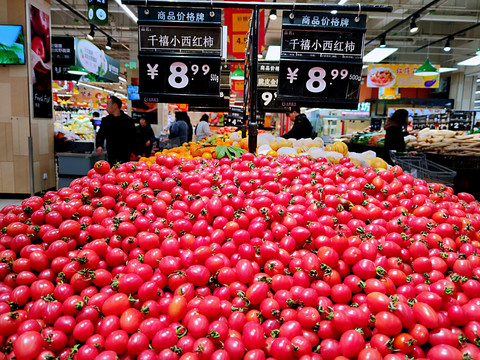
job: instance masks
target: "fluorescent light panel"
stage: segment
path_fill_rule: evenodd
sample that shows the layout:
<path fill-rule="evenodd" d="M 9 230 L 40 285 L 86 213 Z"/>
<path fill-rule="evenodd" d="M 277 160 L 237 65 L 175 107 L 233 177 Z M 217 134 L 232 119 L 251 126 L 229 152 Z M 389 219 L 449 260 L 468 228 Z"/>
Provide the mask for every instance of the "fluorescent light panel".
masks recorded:
<path fill-rule="evenodd" d="M 441 67 L 440 67 L 439 72 L 442 73 L 454 71 L 458 70 L 458 68 Z"/>
<path fill-rule="evenodd" d="M 265 58 L 266 60 L 275 61 L 279 61 L 280 59 L 281 46 L 271 45 L 268 48 L 267 53 Z"/>
<path fill-rule="evenodd" d="M 120 1 L 122 0 L 115 0 L 115 1 L 124 11 L 136 24 L 138 21 L 138 19 L 136 15 L 125 5 Z"/>
<path fill-rule="evenodd" d="M 375 48 L 366 55 L 364 56 L 363 61 L 364 62 L 368 62 L 372 63 L 379 62 L 386 58 L 398 50 L 398 48 Z"/>
<path fill-rule="evenodd" d="M 343 5 L 349 0 L 340 0 L 338 3 L 338 5 Z"/>
<path fill-rule="evenodd" d="M 480 65 L 480 55 L 478 55 L 471 58 L 470 58 L 458 63 L 457 65 L 462 66 L 475 66 Z"/>

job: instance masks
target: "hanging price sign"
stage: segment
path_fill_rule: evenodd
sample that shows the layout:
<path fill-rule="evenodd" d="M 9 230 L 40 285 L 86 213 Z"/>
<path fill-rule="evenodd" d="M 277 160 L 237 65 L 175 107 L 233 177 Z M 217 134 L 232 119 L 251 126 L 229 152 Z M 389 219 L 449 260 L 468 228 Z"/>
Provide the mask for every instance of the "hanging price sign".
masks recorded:
<path fill-rule="evenodd" d="M 139 91 L 144 98 L 148 97 L 150 102 L 164 102 L 166 97 L 173 97 L 182 95 L 186 95 L 211 98 L 216 97 L 220 98 L 220 58 L 197 56 L 180 57 L 147 55 L 139 55 L 139 70 L 140 74 Z M 152 101 L 158 96 L 157 101 Z"/>
<path fill-rule="evenodd" d="M 311 61 L 287 60 L 280 62 L 278 93 L 282 95 L 280 100 L 290 102 L 295 101 L 300 104 L 307 106 L 321 106 L 331 108 L 357 109 L 361 80 L 362 64 L 355 64 L 344 62 L 329 62 Z"/>
<path fill-rule="evenodd" d="M 468 131 L 472 129 L 473 120 L 474 116 L 474 112 L 468 111 L 451 111 L 448 126 L 448 130 L 459 131 Z"/>
<path fill-rule="evenodd" d="M 169 8 L 151 8 L 139 7 L 139 95 L 146 102 L 177 102 L 191 105 L 198 104 L 218 104 L 222 97 L 220 92 L 221 74 L 221 11 L 217 9 Z"/>
<path fill-rule="evenodd" d="M 365 15 L 357 16 L 346 14 L 336 14 L 295 12 L 293 20 L 289 17 L 290 13 L 284 12 L 282 30 L 282 43 L 277 97 L 281 104 L 294 103 L 298 106 L 313 106 L 344 109 L 357 109 L 361 79 L 366 19 Z"/>

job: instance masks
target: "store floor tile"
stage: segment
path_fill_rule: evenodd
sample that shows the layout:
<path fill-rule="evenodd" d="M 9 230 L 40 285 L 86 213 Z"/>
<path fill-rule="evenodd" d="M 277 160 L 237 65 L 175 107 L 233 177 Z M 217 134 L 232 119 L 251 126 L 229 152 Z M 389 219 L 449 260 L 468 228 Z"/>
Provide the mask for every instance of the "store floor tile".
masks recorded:
<path fill-rule="evenodd" d="M 0 209 L 4 208 L 5 206 L 12 205 L 21 205 L 22 201 L 22 199 L 0 199 Z"/>

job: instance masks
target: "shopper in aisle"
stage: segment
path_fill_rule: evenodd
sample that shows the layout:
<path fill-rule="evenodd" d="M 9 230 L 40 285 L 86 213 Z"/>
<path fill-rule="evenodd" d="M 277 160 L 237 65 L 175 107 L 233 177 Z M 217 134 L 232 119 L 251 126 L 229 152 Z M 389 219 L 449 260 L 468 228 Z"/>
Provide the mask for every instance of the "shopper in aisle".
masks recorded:
<path fill-rule="evenodd" d="M 121 100 L 118 97 L 112 96 L 107 100 L 107 105 L 106 109 L 109 115 L 102 119 L 102 122 L 96 138 L 97 154 L 102 155 L 104 150 L 103 146 L 106 139 L 106 148 L 109 162 L 111 166 L 115 165 L 117 162 L 121 163 L 128 162 L 134 149 L 135 141 L 134 137 L 135 133 L 135 126 L 133 120 L 121 110 L 122 104 Z"/>
<path fill-rule="evenodd" d="M 408 111 L 404 109 L 397 109 L 392 115 L 386 122 L 384 126 L 385 131 L 386 131 L 384 148 L 387 152 L 388 155 L 386 161 L 392 164 L 390 156 L 388 152 L 391 150 L 394 150 L 400 152 L 406 152 L 406 147 L 404 137 L 408 135 L 406 129 L 408 122 Z"/>
<path fill-rule="evenodd" d="M 169 138 L 174 146 L 179 146 L 187 142 L 189 129 L 186 119 L 185 114 L 188 118 L 187 112 L 175 112 L 175 123 L 172 124 L 170 131 Z"/>
<path fill-rule="evenodd" d="M 297 139 L 308 138 L 312 138 L 313 127 L 308 119 L 305 114 L 300 114 L 300 107 L 292 107 L 287 113 L 287 115 L 291 121 L 294 121 L 293 125 L 290 131 L 281 136 L 284 138 L 292 138 Z"/>
<path fill-rule="evenodd" d="M 190 117 L 189 117 L 187 112 L 183 112 L 184 121 L 185 121 L 188 127 L 188 131 L 187 140 L 188 142 L 192 142 L 193 138 L 193 127 L 191 123 Z"/>
<path fill-rule="evenodd" d="M 143 117 L 139 119 L 140 124 L 136 127 L 137 145 L 137 155 L 148 157 L 151 156 L 151 152 L 153 147 L 153 142 L 156 140 L 154 132 L 150 124 L 146 118 Z"/>
<path fill-rule="evenodd" d="M 207 114 L 203 114 L 195 130 L 195 134 L 197 142 L 198 141 L 200 141 L 212 135 L 212 133 L 209 127 L 209 117 Z"/>

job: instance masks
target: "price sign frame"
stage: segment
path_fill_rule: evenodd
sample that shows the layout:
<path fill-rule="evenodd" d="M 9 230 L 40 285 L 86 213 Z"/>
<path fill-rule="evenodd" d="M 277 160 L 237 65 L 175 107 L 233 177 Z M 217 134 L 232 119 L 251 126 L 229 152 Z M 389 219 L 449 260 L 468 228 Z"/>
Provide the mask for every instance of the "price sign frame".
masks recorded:
<path fill-rule="evenodd" d="M 341 109 L 356 109 L 358 105 L 363 62 L 364 44 L 366 28 L 366 15 L 356 16 L 352 14 L 335 14 L 315 12 L 295 12 L 295 16 L 291 19 L 288 12 L 284 12 L 282 20 L 282 42 L 277 98 L 283 105 L 293 103 L 299 106 L 311 106 Z M 299 51 L 292 44 L 293 39 L 297 43 L 317 41 L 322 50 L 313 52 Z M 345 52 L 344 46 L 347 40 L 352 41 L 355 46 L 355 51 L 351 53 Z M 335 49 L 335 40 L 342 44 Z M 326 46 L 326 42 L 332 46 L 332 51 Z"/>
<path fill-rule="evenodd" d="M 468 131 L 472 130 L 474 121 L 475 113 L 472 111 L 464 111 L 452 110 L 449 115 L 448 130 L 459 131 Z"/>
<path fill-rule="evenodd" d="M 472 121 L 470 120 L 459 120 L 451 119 L 448 124 L 448 130 L 457 131 L 470 131 L 472 128 Z"/>
<path fill-rule="evenodd" d="M 139 61 L 139 90 L 140 98 L 147 102 L 159 102 L 164 103 L 171 102 L 186 103 L 190 105 L 199 104 L 221 104 L 223 99 L 220 93 L 221 77 L 221 56 L 222 38 L 221 9 L 177 8 L 162 8 L 138 7 Z M 200 47 L 182 45 L 182 37 L 192 37 L 197 36 L 212 38 L 212 46 L 205 44 Z M 157 44 L 153 39 L 160 39 L 161 34 L 163 42 L 166 36 L 175 41 L 177 46 L 170 45 L 165 41 L 157 50 Z M 151 46 L 146 46 L 149 40 Z"/>
<path fill-rule="evenodd" d="M 148 99 L 148 102 L 176 102 L 181 100 L 185 103 L 194 103 L 199 100 L 205 101 L 205 99 L 220 100 L 220 83 L 221 61 L 220 57 L 210 56 L 191 56 L 139 54 L 139 91 L 141 98 Z M 211 75 L 215 75 L 217 81 L 213 80 Z M 210 78 L 206 80 L 200 78 L 202 76 Z M 186 81 L 188 83 L 183 86 L 180 86 Z M 184 64 L 183 68 L 180 64 Z"/>
<path fill-rule="evenodd" d="M 281 60 L 278 85 L 278 92 L 277 96 L 278 100 L 285 102 L 296 102 L 298 106 L 323 106 L 328 108 L 351 109 L 357 109 L 361 82 L 362 62 L 318 61 L 296 59 Z M 343 69 L 347 72 L 344 78 Z M 312 88 L 316 92 L 310 91 Z"/>

